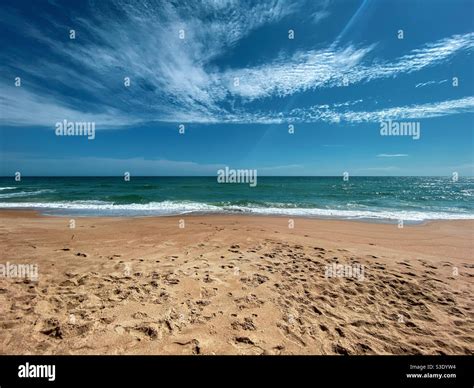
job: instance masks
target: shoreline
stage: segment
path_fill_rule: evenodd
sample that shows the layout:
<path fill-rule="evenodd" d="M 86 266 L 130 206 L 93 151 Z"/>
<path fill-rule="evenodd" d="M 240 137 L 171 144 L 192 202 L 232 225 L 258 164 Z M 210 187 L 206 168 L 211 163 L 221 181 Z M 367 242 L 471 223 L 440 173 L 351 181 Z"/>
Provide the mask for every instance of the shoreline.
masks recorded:
<path fill-rule="evenodd" d="M 45 216 L 30 210 L 0 211 L 0 243 L 3 248 L 0 263 L 38 265 L 38 281 L 0 276 L 0 354 L 474 354 L 472 280 L 474 276 L 473 243 L 474 220 L 437 221 L 400 228 L 396 225 L 336 220 L 294 218 L 294 229 L 289 228 L 287 217 L 234 215 L 186 216 L 184 228 L 178 227 L 182 216 L 129 218 L 109 217 L 77 217 L 74 230 L 69 228 L 69 217 Z M 364 271 L 359 278 L 349 272 L 328 274 L 328 268 Z"/>
<path fill-rule="evenodd" d="M 224 212 L 220 213 L 212 212 L 208 213 L 204 212 L 190 212 L 178 214 L 163 214 L 159 215 L 155 214 L 145 215 L 111 215 L 107 214 L 101 215 L 74 214 L 60 213 L 46 213 L 49 211 L 38 208 L 0 208 L 0 216 L 8 214 L 33 214 L 38 217 L 74 218 L 99 219 L 153 219 L 168 218 L 199 217 L 246 217 L 267 218 L 300 219 L 307 220 L 326 221 L 358 222 L 363 223 L 380 225 L 398 225 L 399 219 L 389 218 L 343 218 L 343 217 L 295 215 L 283 214 L 265 214 L 237 212 Z M 420 226 L 433 223 L 446 222 L 469 222 L 474 221 L 474 215 L 473 218 L 459 218 L 447 219 L 443 218 L 437 219 L 411 220 L 403 220 L 403 226 Z"/>

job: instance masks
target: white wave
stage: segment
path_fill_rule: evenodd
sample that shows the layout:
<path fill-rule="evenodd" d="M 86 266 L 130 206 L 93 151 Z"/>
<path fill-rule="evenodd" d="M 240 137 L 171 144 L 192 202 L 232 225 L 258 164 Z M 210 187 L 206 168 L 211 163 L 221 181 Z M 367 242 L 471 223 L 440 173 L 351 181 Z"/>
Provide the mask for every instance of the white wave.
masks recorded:
<path fill-rule="evenodd" d="M 147 204 L 116 204 L 111 202 L 97 201 L 73 201 L 69 202 L 51 202 L 47 203 L 25 202 L 8 202 L 0 203 L 0 208 L 27 208 L 50 209 L 90 210 L 105 211 L 136 211 L 141 212 L 154 211 L 166 213 L 175 213 L 179 214 L 185 212 L 218 211 L 222 211 L 223 207 L 214 206 L 201 203 L 187 202 L 174 202 L 170 201 L 156 202 L 151 202 Z"/>
<path fill-rule="evenodd" d="M 21 197 L 27 197 L 39 194 L 54 192 L 54 190 L 45 189 L 41 190 L 40 190 L 28 192 L 20 191 L 22 192 L 17 192 L 2 194 L 0 194 L 0 199 L 12 198 Z"/>
<path fill-rule="evenodd" d="M 12 190 L 18 188 L 16 187 L 0 187 L 0 191 L 7 190 Z"/>
<path fill-rule="evenodd" d="M 172 201 L 152 202 L 145 204 L 115 204 L 110 202 L 96 201 L 73 201 L 69 202 L 35 203 L 31 202 L 0 202 L 0 208 L 26 208 L 56 210 L 64 212 L 71 211 L 87 214 L 105 215 L 176 215 L 190 213 L 228 213 L 293 216 L 356 219 L 391 220 L 400 220 L 418 222 L 428 220 L 474 219 L 474 213 L 460 213 L 427 211 L 381 210 L 352 210 L 309 208 L 290 208 L 230 205 L 226 206 L 218 206 L 194 202 L 176 202 Z"/>

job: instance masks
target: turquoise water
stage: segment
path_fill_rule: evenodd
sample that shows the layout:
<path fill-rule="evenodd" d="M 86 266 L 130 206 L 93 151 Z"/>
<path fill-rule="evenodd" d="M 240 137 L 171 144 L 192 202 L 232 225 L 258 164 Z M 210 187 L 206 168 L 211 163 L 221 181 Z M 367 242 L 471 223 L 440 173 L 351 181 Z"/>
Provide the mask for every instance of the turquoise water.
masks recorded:
<path fill-rule="evenodd" d="M 130 216 L 224 213 L 239 213 L 352 219 L 401 220 L 416 222 L 432 219 L 474 219 L 474 177 L 460 177 L 456 183 L 449 177 L 350 177 L 349 181 L 343 181 L 342 177 L 258 177 L 257 187 L 251 187 L 247 184 L 218 183 L 216 177 L 133 177 L 127 182 L 121 177 L 59 177 L 55 178 L 23 177 L 20 183 L 11 178 L 0 178 L 0 208 L 29 208 L 40 209 L 42 213 L 85 216 L 89 215 Z"/>

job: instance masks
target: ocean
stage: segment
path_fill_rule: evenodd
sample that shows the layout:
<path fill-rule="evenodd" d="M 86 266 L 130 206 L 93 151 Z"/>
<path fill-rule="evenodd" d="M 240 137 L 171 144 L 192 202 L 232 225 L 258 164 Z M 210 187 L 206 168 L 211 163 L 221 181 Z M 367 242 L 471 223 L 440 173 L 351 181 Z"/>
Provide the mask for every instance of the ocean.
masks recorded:
<path fill-rule="evenodd" d="M 81 216 L 162 216 L 186 214 L 242 214 L 296 216 L 323 218 L 358 219 L 381 221 L 403 220 L 407 222 L 420 222 L 438 219 L 474 219 L 474 177 L 461 177 L 455 182 L 449 177 L 351 177 L 345 182 L 342 177 L 258 177 L 257 187 L 251 187 L 247 184 L 218 183 L 216 177 L 132 177 L 129 182 L 120 177 L 24 177 L 18 182 L 12 177 L 0 177 L 0 208 L 39 209 L 43 214 Z"/>

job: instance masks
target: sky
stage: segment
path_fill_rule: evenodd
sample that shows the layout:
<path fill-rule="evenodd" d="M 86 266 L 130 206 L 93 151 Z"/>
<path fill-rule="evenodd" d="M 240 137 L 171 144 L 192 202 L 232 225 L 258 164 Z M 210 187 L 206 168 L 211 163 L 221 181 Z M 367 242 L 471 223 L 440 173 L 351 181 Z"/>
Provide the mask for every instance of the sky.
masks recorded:
<path fill-rule="evenodd" d="M 454 0 L 341 0 L 280 0 L 122 1 L 0 0 L 0 176 L 13 176 L 18 170 L 23 176 L 122 175 L 125 171 L 135 175 L 214 175 L 221 167 L 257 169 L 259 175 L 370 175 L 383 176 L 416 175 L 474 175 L 474 2 Z M 62 121 L 94 123 L 96 136 L 57 136 L 56 127 Z M 381 135 L 381 126 L 389 121 L 393 124 L 419 129 L 419 136 Z"/>

